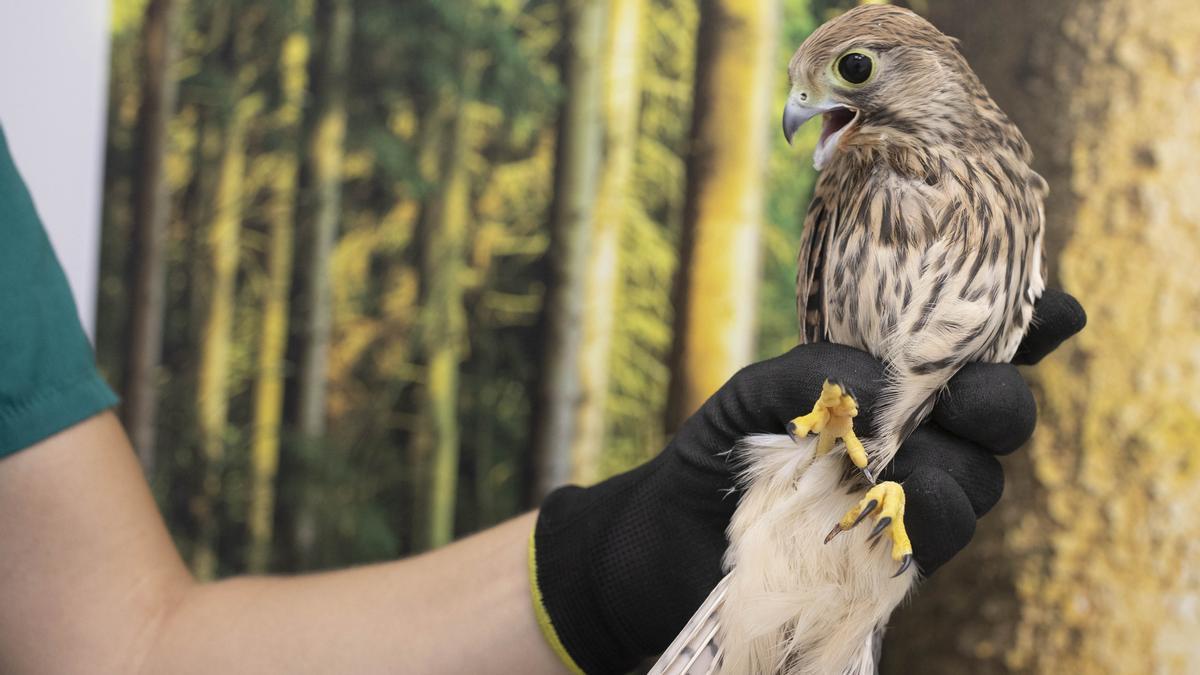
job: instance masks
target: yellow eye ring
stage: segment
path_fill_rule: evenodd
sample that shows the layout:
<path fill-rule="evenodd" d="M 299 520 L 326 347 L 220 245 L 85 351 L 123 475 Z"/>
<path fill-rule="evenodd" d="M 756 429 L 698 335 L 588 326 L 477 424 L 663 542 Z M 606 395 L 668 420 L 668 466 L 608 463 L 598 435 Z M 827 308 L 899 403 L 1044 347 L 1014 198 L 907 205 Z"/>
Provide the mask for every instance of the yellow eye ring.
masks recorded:
<path fill-rule="evenodd" d="M 876 56 L 872 52 L 862 49 L 851 49 L 840 55 L 831 65 L 832 76 L 836 84 L 845 88 L 854 89 L 863 87 L 873 81 L 878 71 Z"/>

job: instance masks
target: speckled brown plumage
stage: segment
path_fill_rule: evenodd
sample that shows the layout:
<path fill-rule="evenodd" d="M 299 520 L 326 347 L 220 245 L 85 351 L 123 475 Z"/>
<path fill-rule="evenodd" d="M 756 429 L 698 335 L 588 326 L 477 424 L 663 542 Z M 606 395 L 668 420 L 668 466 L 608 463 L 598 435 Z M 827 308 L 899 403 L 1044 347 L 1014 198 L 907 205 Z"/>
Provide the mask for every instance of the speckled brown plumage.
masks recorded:
<path fill-rule="evenodd" d="M 885 464 L 927 410 L 932 396 L 966 361 L 1010 361 L 1031 318 L 1032 306 L 1045 285 L 1042 246 L 1045 181 L 1030 167 L 1031 151 L 1019 130 L 996 105 L 957 49 L 957 42 L 908 10 L 884 6 L 862 6 L 819 28 L 796 53 L 789 68 L 794 86 L 811 96 L 831 63 L 848 49 L 867 48 L 878 54 L 880 72 L 863 88 L 833 93 L 835 100 L 858 113 L 820 177 L 806 218 L 798 264 L 797 295 L 803 341 L 829 340 L 865 349 L 893 366 L 895 378 L 872 454 L 874 464 Z"/>

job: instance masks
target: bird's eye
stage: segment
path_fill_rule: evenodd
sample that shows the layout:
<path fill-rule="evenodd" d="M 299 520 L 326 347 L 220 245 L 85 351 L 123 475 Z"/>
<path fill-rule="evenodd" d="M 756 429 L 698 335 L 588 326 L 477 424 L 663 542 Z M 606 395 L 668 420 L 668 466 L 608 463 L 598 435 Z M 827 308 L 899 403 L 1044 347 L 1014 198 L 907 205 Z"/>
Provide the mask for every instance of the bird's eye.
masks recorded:
<path fill-rule="evenodd" d="M 874 67 L 872 56 L 859 51 L 853 51 L 845 54 L 839 59 L 836 65 L 837 74 L 847 83 L 853 85 L 860 85 L 866 82 L 871 77 Z"/>

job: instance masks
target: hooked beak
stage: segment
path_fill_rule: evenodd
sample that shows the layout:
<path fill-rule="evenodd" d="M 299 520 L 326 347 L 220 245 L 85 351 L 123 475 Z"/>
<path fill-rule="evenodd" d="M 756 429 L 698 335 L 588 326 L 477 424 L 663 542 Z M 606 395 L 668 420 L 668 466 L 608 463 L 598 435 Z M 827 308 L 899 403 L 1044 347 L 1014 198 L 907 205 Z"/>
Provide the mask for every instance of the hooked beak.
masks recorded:
<path fill-rule="evenodd" d="M 817 115 L 823 115 L 822 131 L 814 153 L 814 165 L 819 171 L 829 162 L 837 148 L 841 137 L 858 121 L 858 111 L 829 101 L 808 105 L 803 105 L 789 98 L 784 110 L 782 122 L 785 139 L 791 144 L 795 133 L 800 126 Z"/>
<path fill-rule="evenodd" d="M 787 143 L 791 146 L 794 133 L 808 120 L 824 111 L 822 107 L 814 106 L 802 106 L 789 98 L 784 110 L 782 121 L 783 132 Z"/>

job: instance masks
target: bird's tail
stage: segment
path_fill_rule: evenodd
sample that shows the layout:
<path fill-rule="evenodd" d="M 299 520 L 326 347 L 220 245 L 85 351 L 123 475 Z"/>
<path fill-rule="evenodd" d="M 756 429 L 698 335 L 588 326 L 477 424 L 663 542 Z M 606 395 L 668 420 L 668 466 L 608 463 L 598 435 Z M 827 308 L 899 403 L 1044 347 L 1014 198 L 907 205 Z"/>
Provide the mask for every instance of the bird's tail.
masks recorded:
<path fill-rule="evenodd" d="M 729 529 L 730 546 L 726 558 L 727 575 L 650 672 L 655 675 L 702 675 L 719 672 L 729 675 L 872 675 L 877 669 L 879 642 L 885 622 L 915 583 L 916 575 L 912 569 L 894 580 L 895 564 L 884 546 L 874 546 L 868 527 L 852 529 L 825 544 L 830 527 L 861 499 L 864 492 L 841 451 L 815 457 L 815 439 L 803 439 L 798 443 L 783 435 L 763 435 L 746 438 L 737 451 L 745 461 L 745 488 Z"/>
<path fill-rule="evenodd" d="M 669 647 L 665 650 L 648 675 L 710 675 L 717 672 L 720 666 L 722 653 L 717 641 L 719 626 L 719 611 L 723 603 L 730 579 L 727 575 L 718 584 Z"/>

